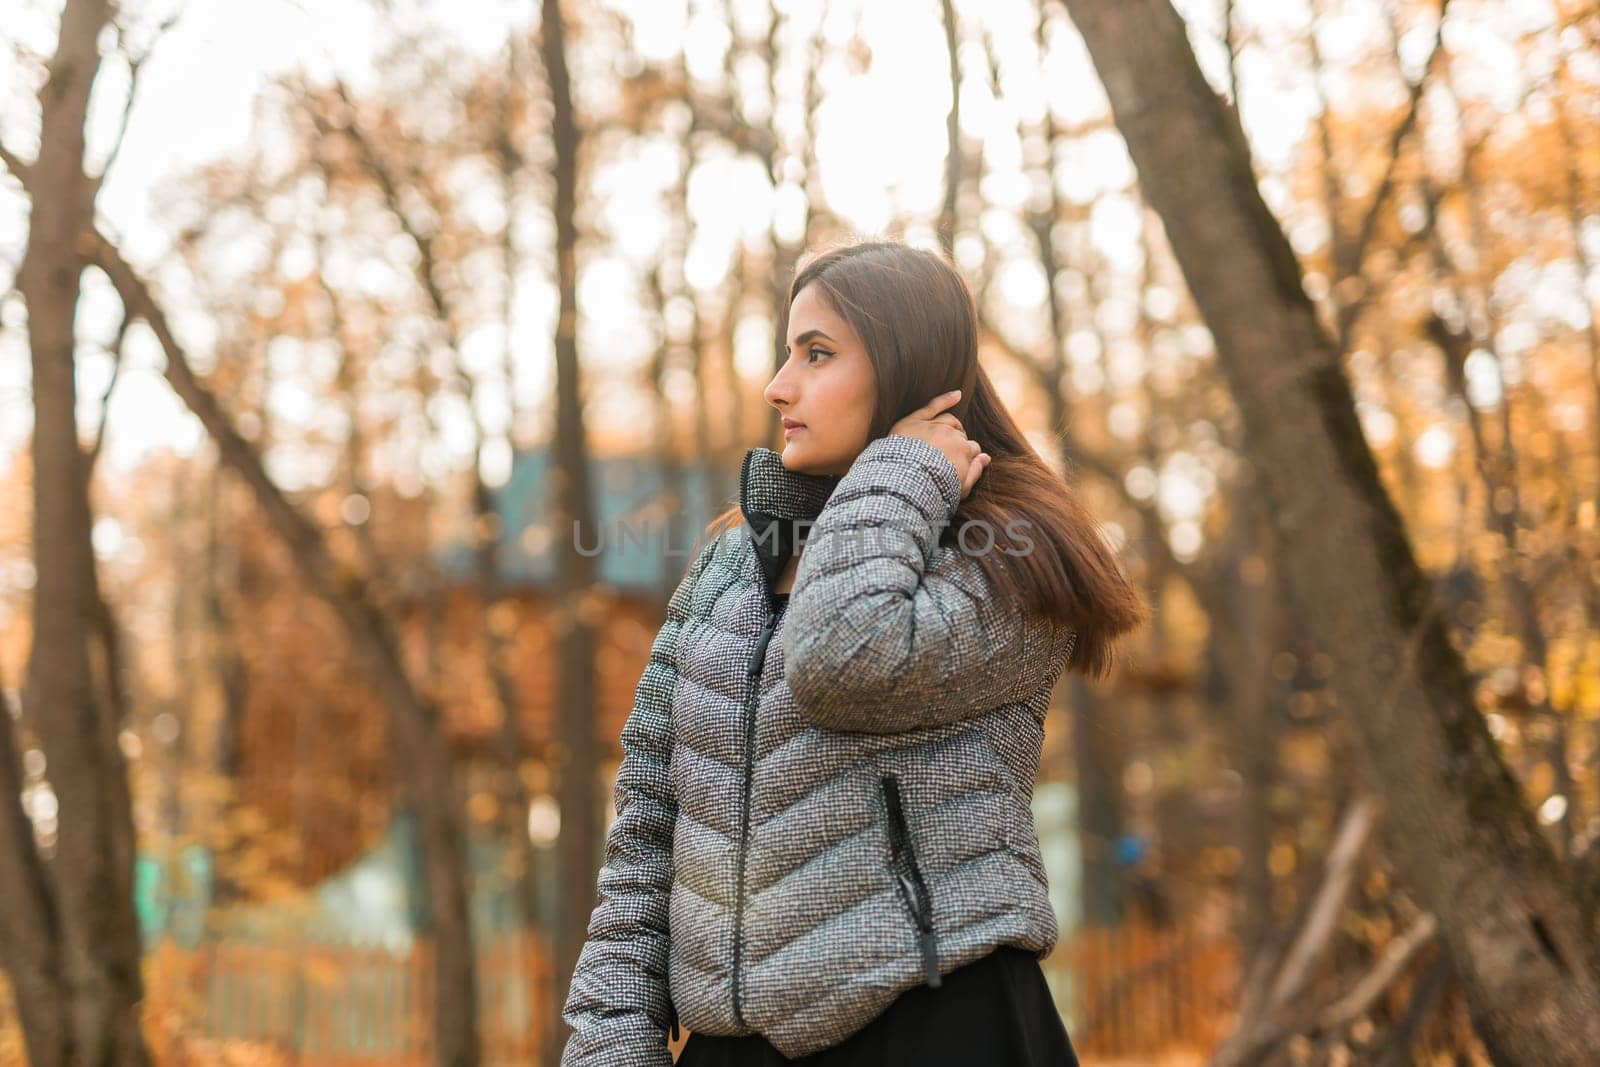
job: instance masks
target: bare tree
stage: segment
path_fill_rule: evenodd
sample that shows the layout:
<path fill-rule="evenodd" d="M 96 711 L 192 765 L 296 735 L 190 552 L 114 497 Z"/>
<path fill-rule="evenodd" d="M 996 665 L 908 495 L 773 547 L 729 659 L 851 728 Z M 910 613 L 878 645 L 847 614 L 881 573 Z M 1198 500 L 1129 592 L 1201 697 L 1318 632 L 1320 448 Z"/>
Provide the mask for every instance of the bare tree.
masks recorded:
<path fill-rule="evenodd" d="M 62 1062 L 144 1063 L 138 1028 L 139 942 L 131 895 L 132 832 L 126 782 L 111 714 L 95 705 L 85 624 L 105 623 L 93 577 L 84 468 L 73 421 L 71 330 L 81 266 L 92 262 L 107 275 L 122 301 L 126 318 L 146 321 L 167 356 L 166 379 L 214 439 L 223 462 L 240 476 L 314 590 L 334 608 L 390 715 L 396 751 L 419 808 L 424 871 L 436 925 L 435 1054 L 438 1063 L 468 1067 L 478 1062 L 476 983 L 468 908 L 463 831 L 455 805 L 448 751 L 439 738 L 438 711 L 407 678 L 392 621 L 378 608 L 364 578 L 339 564 L 318 527 L 297 509 L 267 475 L 261 456 L 193 369 L 152 289 L 92 222 L 93 196 L 101 181 L 83 176 L 83 121 L 98 54 L 95 40 L 112 15 L 105 0 L 70 0 L 63 14 L 60 47 L 41 98 L 45 136 L 33 165 L 0 146 L 0 157 L 34 199 L 34 222 L 18 285 L 30 307 L 30 339 L 35 353 L 37 528 L 40 554 L 35 651 L 49 650 L 43 665 L 31 665 L 27 706 L 53 710 L 38 716 L 61 809 L 61 846 L 55 869 L 60 891 L 62 968 L 72 995 L 72 1040 Z M 47 989 L 48 972 L 33 966 L 32 985 Z"/>
<path fill-rule="evenodd" d="M 99 38 L 115 11 L 109 0 L 68 0 L 61 13 L 57 46 L 40 97 L 41 136 L 37 159 L 27 164 L 7 150 L 3 157 L 29 194 L 29 234 L 16 285 L 27 307 L 34 415 L 33 545 L 36 573 L 33 636 L 23 703 L 41 738 L 59 808 L 58 848 L 51 866 L 57 923 L 40 928 L 56 939 L 59 972 L 68 994 L 66 1033 L 56 1028 L 57 1010 L 41 1001 L 50 967 L 38 957 L 24 962 L 36 1009 L 45 1013 L 28 1028 L 34 1036 L 62 1044 L 33 1050 L 39 1062 L 146 1063 L 138 1006 L 142 998 L 139 931 L 132 898 L 133 832 L 126 769 L 117 743 L 119 695 L 115 633 L 100 597 L 92 547 L 88 468 L 76 418 L 76 317 L 98 182 L 85 173 L 85 118 L 100 59 Z M 14 854 L 10 860 L 28 870 L 32 861 Z"/>
<path fill-rule="evenodd" d="M 1283 230 L 1259 195 L 1238 113 L 1206 83 L 1189 45 L 1183 20 L 1166 0 L 1063 0 L 1098 70 L 1148 200 L 1163 219 L 1172 248 L 1210 330 L 1244 424 L 1246 441 L 1282 541 L 1287 577 L 1312 631 L 1334 660 L 1333 687 L 1358 737 L 1374 787 L 1382 798 L 1392 853 L 1418 898 L 1434 915 L 1480 1034 L 1498 1062 L 1547 1065 L 1590 1063 L 1600 1045 L 1600 971 L 1590 913 L 1521 796 L 1473 700 L 1471 682 L 1363 436 L 1335 340 L 1319 321 L 1302 285 L 1300 267 Z"/>
<path fill-rule="evenodd" d="M 429 217 L 442 218 L 449 213 L 429 181 L 406 182 L 400 166 L 386 154 L 360 121 L 361 110 L 344 85 L 336 83 L 332 94 L 308 93 L 308 111 L 321 140 L 339 133 L 351 143 L 361 174 L 375 183 L 390 216 L 418 251 L 414 274 L 448 358 L 450 377 L 462 396 L 472 435 L 470 476 L 471 535 L 480 608 L 474 613 L 478 638 L 498 712 L 504 769 L 502 793 L 510 821 L 512 860 L 518 882 L 517 901 L 524 921 L 531 926 L 536 916 L 531 844 L 527 831 L 529 800 L 521 772 L 525 746 L 510 664 L 510 644 L 505 628 L 495 622 L 509 616 L 500 610 L 503 531 L 493 490 L 484 478 L 484 461 L 492 437 L 483 415 L 477 380 L 464 361 L 461 323 L 466 317 L 443 278 L 445 265 L 435 234 L 406 208 L 406 199 L 424 203 Z M 507 426 L 516 423 L 510 347 L 512 294 L 519 265 L 514 244 L 516 179 L 527 163 L 515 142 L 512 94 L 516 92 L 515 42 L 511 42 L 507 70 L 490 111 L 494 125 L 486 134 L 506 212 L 499 251 L 506 293 L 500 305 L 505 338 L 501 372 L 508 407 Z M 352 346 L 344 341 L 340 296 L 319 271 L 319 278 L 341 345 L 341 389 L 353 409 L 357 383 Z M 360 423 L 352 409 L 347 476 L 362 493 Z M 325 149 L 319 147 L 317 164 L 330 184 L 338 177 Z M 377 549 L 365 524 L 358 535 L 365 556 L 376 560 Z"/>
<path fill-rule="evenodd" d="M 557 391 L 554 436 L 554 513 L 558 556 L 554 627 L 557 679 L 556 714 L 560 756 L 558 783 L 561 830 L 558 842 L 559 883 L 552 991 L 546 1053 L 547 1062 L 558 1062 L 568 1034 L 559 1014 L 595 905 L 595 876 L 601 831 L 595 787 L 598 776 L 599 744 L 597 728 L 596 617 L 591 608 L 596 570 L 593 555 L 579 550 L 578 536 L 592 536 L 595 529 L 577 339 L 578 168 L 582 134 L 575 111 L 567 53 L 566 24 L 559 0 L 542 0 L 541 52 L 552 105 L 553 204 L 558 315 L 554 341 Z"/>
<path fill-rule="evenodd" d="M 242 479 L 277 535 L 285 542 L 309 586 L 334 609 L 358 657 L 369 672 L 395 735 L 395 748 L 418 808 L 424 873 L 434 918 L 436 980 L 434 985 L 435 1061 L 451 1067 L 470 1067 L 478 1062 L 476 981 L 468 907 L 464 835 L 456 806 L 448 750 L 441 740 L 438 708 L 413 685 L 404 668 L 394 622 L 375 605 L 365 577 L 338 562 L 320 529 L 290 501 L 268 475 L 258 449 L 242 435 L 206 384 L 198 377 L 153 291 L 109 239 L 96 231 L 88 244 L 95 263 L 107 274 L 129 314 L 145 321 L 167 355 L 165 375 L 173 390 L 199 420 L 217 446 L 220 459 Z"/>

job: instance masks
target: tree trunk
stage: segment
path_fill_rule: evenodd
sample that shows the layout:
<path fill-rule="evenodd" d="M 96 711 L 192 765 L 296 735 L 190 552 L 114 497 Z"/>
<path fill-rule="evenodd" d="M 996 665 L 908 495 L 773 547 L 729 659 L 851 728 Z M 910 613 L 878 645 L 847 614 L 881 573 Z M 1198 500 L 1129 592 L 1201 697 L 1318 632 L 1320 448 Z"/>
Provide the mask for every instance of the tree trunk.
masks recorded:
<path fill-rule="evenodd" d="M 597 898 L 596 878 L 600 855 L 601 825 L 596 797 L 600 750 L 597 731 L 596 614 L 592 609 L 595 558 L 578 550 L 579 543 L 591 549 L 598 543 L 590 492 L 577 337 L 577 183 L 581 135 L 573 105 L 560 0 L 542 0 L 542 53 L 553 106 L 554 214 L 559 319 L 554 340 L 557 394 L 554 452 L 557 571 L 555 605 L 557 776 L 561 830 L 558 840 L 557 928 L 554 939 L 553 1024 L 547 1030 L 546 1062 L 559 1062 L 568 1032 L 559 1016 Z"/>
<path fill-rule="evenodd" d="M 1166 0 L 1064 0 L 1098 70 L 1148 201 L 1164 220 L 1169 240 L 1212 335 L 1244 424 L 1246 443 L 1283 545 L 1283 564 L 1312 631 L 1336 661 L 1333 683 L 1384 803 L 1392 853 L 1421 902 L 1435 914 L 1479 1031 L 1496 1062 L 1545 1065 L 1592 1063 L 1600 1042 L 1600 985 L 1591 917 L 1531 814 L 1476 708 L 1469 679 L 1364 439 L 1338 353 L 1302 287 L 1299 265 L 1280 226 L 1260 197 L 1237 113 L 1213 92 L 1198 68 L 1181 19 Z"/>
<path fill-rule="evenodd" d="M 0 962 L 9 976 L 29 1062 L 36 1067 L 66 1067 L 68 1062 L 67 987 L 61 971 L 56 910 L 47 875 L 35 844 L 33 828 L 20 803 L 22 779 L 12 711 L 0 687 L 0 901 Z"/>
<path fill-rule="evenodd" d="M 1123 827 L 1122 780 L 1123 755 L 1109 720 L 1113 717 L 1095 689 L 1076 674 L 1069 680 L 1073 756 L 1075 760 L 1080 848 L 1082 916 L 1084 926 L 1108 928 L 1119 925 L 1124 917 L 1121 875 L 1115 851 Z"/>
<path fill-rule="evenodd" d="M 101 619 L 90 535 L 92 523 L 83 451 L 76 422 L 75 331 L 86 235 L 91 232 L 96 184 L 84 172 L 84 128 L 90 92 L 99 66 L 98 37 L 112 15 L 109 0 L 68 0 L 61 15 L 58 43 L 41 96 L 41 141 L 38 157 L 23 177 L 31 202 L 28 241 L 16 280 L 27 309 L 35 424 L 32 445 L 34 469 L 34 627 L 24 702 L 44 744 L 50 782 L 59 803 L 57 849 L 52 869 L 58 898 L 60 967 L 70 993 L 70 1060 L 90 1065 L 147 1063 L 140 1027 L 141 976 L 139 932 L 132 899 L 132 839 L 126 771 L 116 743 L 117 725 L 95 691 L 91 646 Z"/>

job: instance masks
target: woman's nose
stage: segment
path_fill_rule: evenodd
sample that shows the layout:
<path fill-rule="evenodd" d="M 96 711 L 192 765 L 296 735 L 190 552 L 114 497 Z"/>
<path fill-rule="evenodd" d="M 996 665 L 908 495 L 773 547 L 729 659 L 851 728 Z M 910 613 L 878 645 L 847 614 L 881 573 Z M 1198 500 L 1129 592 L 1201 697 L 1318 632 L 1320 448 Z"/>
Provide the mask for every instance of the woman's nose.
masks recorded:
<path fill-rule="evenodd" d="M 781 370 L 769 383 L 764 390 L 764 398 L 769 405 L 776 407 L 789 405 L 792 401 L 792 392 Z"/>

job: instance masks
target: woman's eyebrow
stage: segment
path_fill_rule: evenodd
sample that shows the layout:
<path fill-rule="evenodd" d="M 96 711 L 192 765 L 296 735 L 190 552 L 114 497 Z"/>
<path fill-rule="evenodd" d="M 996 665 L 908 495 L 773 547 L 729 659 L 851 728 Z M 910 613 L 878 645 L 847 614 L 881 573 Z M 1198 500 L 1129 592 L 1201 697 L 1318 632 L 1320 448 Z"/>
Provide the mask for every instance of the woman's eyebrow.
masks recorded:
<path fill-rule="evenodd" d="M 833 339 L 819 329 L 811 329 L 799 335 L 794 342 L 797 346 L 803 344 L 816 337 L 820 337 L 832 341 Z M 786 350 L 790 347 L 786 345 Z"/>

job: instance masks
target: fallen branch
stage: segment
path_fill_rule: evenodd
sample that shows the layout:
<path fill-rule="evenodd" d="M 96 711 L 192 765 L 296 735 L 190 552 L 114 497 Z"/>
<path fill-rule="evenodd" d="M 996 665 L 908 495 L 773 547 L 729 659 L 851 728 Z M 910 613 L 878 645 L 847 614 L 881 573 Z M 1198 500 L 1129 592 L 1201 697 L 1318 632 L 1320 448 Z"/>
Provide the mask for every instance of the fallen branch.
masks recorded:
<path fill-rule="evenodd" d="M 1430 913 L 1425 913 L 1403 934 L 1390 943 L 1374 967 L 1344 996 L 1324 1010 L 1318 1018 L 1317 1027 L 1323 1030 L 1339 1028 L 1350 1024 L 1368 1011 L 1384 991 L 1389 988 L 1422 949 L 1432 942 L 1437 932 L 1437 919 Z"/>
<path fill-rule="evenodd" d="M 1375 829 L 1380 808 L 1376 797 L 1364 794 L 1351 802 L 1341 817 L 1327 860 L 1322 881 L 1304 922 L 1266 985 L 1267 991 L 1252 1008 L 1248 1005 L 1231 1035 L 1213 1057 L 1211 1067 L 1236 1067 L 1251 1062 L 1296 1029 L 1299 1021 L 1287 1009 L 1305 988 L 1331 941 L 1346 904 L 1362 851 Z"/>

